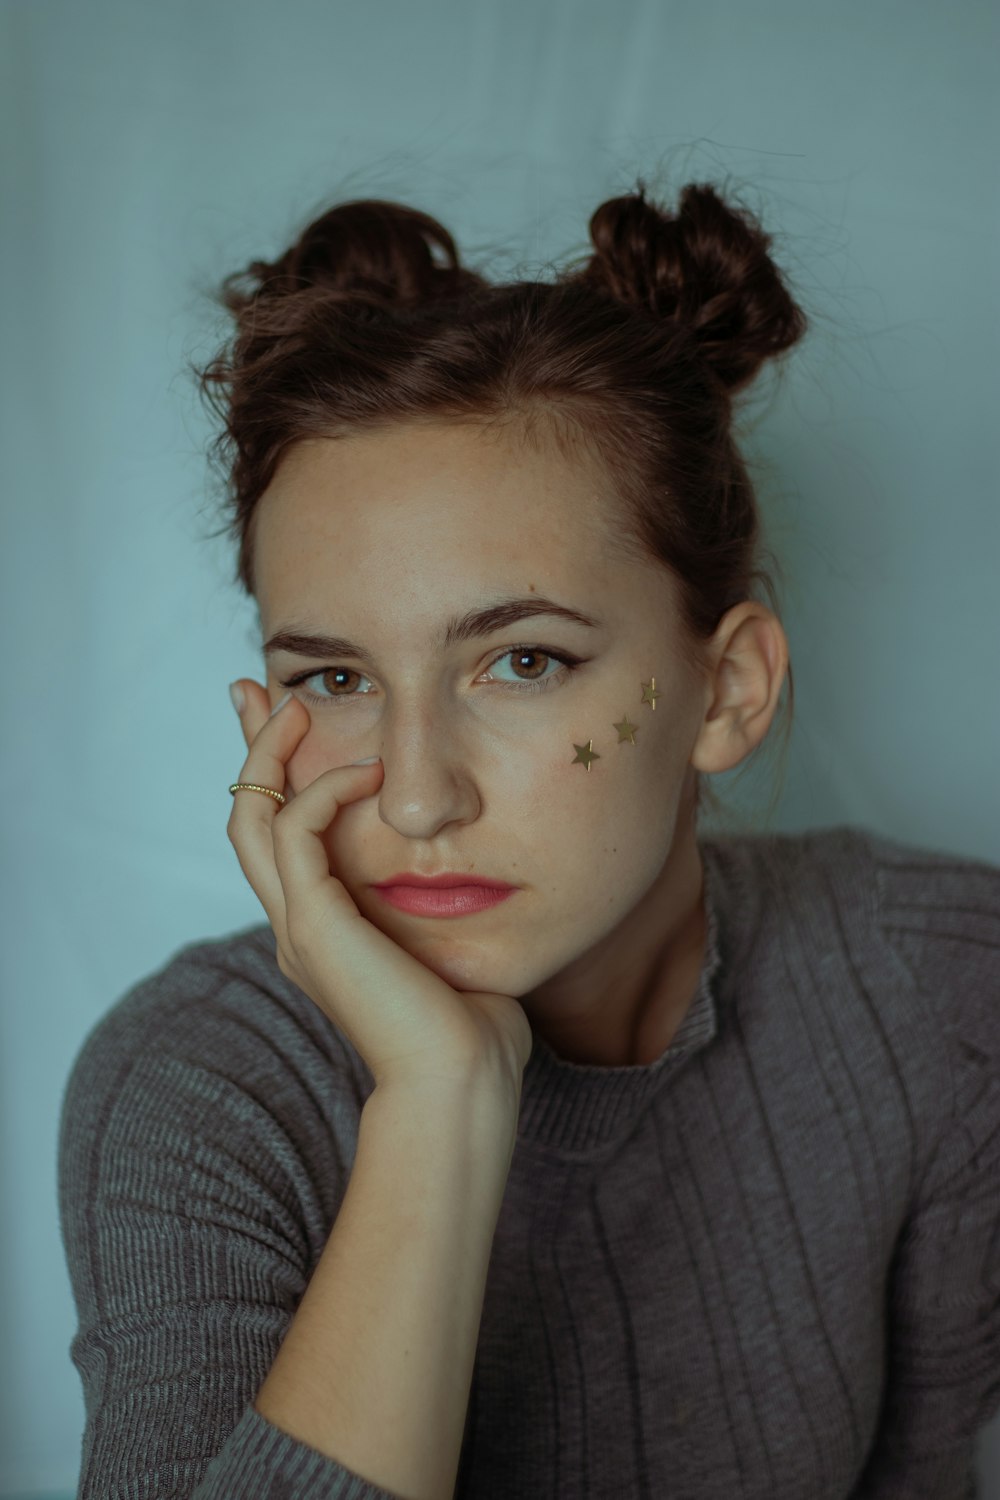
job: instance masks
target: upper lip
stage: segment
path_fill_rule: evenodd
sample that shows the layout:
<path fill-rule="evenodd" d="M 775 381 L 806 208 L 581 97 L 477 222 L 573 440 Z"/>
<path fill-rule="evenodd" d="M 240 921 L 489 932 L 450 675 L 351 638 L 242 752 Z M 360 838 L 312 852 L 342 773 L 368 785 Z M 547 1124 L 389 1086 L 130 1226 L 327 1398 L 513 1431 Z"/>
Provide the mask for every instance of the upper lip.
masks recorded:
<path fill-rule="evenodd" d="M 411 872 L 402 872 L 374 884 L 380 887 L 401 886 L 451 888 L 466 886 L 482 886 L 503 889 L 515 889 L 508 883 L 493 877 L 465 873 L 445 872 L 432 876 L 423 875 Z"/>

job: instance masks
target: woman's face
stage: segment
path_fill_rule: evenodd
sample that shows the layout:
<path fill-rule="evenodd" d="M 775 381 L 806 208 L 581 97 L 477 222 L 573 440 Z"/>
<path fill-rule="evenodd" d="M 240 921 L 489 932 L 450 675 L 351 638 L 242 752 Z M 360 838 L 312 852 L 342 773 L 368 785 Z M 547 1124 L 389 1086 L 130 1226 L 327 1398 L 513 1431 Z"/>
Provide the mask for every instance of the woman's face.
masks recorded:
<path fill-rule="evenodd" d="M 311 674 L 292 689 L 308 709 L 312 723 L 288 765 L 289 784 L 298 793 L 325 770 L 379 754 L 385 779 L 375 795 L 343 806 L 325 837 L 331 867 L 366 916 L 456 988 L 523 996 L 595 947 L 607 943 L 664 869 L 692 783 L 689 761 L 709 701 L 705 684 L 680 657 L 672 580 L 662 567 L 614 558 L 602 520 L 602 475 L 583 456 L 571 465 L 555 445 L 530 445 L 471 426 L 403 426 L 344 439 L 308 441 L 290 449 L 258 507 L 254 557 L 263 642 L 280 635 L 337 637 L 358 647 L 305 653 L 285 645 L 266 653 L 268 691 L 276 703 L 293 677 Z M 409 914 L 387 904 L 371 885 L 403 871 L 476 873 L 518 886 L 512 897 L 473 915 L 444 918 Z M 525 600 L 524 617 L 446 644 L 447 624 L 509 600 Z M 558 616 L 544 600 L 590 618 L 592 625 Z M 655 679 L 655 709 L 643 700 L 643 686 Z M 590 770 L 575 749 L 592 741 Z"/>

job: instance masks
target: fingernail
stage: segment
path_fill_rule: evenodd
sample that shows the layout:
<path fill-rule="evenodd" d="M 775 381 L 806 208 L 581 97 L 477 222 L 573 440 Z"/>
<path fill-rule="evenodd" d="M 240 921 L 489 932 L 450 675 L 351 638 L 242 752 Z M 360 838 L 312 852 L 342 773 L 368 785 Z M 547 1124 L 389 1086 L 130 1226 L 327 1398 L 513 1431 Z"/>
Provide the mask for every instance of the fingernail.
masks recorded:
<path fill-rule="evenodd" d="M 364 765 L 376 762 L 380 758 L 377 754 L 350 764 L 355 765 Z"/>
<path fill-rule="evenodd" d="M 273 717 L 279 712 L 292 696 L 292 692 L 287 692 L 273 708 L 269 717 Z"/>
<path fill-rule="evenodd" d="M 232 701 L 237 714 L 241 714 L 245 706 L 245 696 L 242 687 L 236 682 L 229 685 L 229 690 Z"/>

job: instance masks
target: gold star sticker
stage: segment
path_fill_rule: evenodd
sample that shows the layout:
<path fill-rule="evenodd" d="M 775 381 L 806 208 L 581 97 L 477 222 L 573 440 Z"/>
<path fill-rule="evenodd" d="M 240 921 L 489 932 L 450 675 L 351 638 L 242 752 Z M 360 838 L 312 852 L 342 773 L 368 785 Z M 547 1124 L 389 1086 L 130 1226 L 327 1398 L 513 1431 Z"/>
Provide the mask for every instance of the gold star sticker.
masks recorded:
<path fill-rule="evenodd" d="M 641 702 L 649 704 L 655 712 L 655 699 L 662 695 L 655 688 L 655 677 L 653 677 L 648 684 L 643 682 L 643 696 Z"/>
<path fill-rule="evenodd" d="M 618 732 L 619 736 L 618 744 L 627 741 L 634 745 L 637 726 L 630 723 L 626 714 L 625 718 L 619 723 L 615 723 L 614 726 Z"/>
<path fill-rule="evenodd" d="M 591 750 L 593 742 L 591 738 L 585 746 L 573 744 L 577 753 L 571 764 L 580 763 L 584 764 L 588 772 L 591 770 L 591 761 L 601 757 Z"/>

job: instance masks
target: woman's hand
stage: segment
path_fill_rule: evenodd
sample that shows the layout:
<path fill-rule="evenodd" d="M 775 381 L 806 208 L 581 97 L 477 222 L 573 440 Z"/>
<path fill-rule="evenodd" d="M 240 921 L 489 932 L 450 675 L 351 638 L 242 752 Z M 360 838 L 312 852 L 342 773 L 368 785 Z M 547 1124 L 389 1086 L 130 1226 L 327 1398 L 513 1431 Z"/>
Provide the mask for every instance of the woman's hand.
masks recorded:
<path fill-rule="evenodd" d="M 384 770 L 379 760 L 371 765 L 343 766 L 323 772 L 283 807 L 270 797 L 250 791 L 235 792 L 227 830 L 244 873 L 261 902 L 277 939 L 277 966 L 325 1013 L 362 1056 L 378 1085 L 390 1082 L 464 1079 L 483 1064 L 495 1067 L 519 1089 L 532 1046 L 531 1025 L 517 999 L 505 995 L 456 991 L 362 915 L 342 882 L 331 872 L 323 835 L 345 803 L 376 793 Z M 286 764 L 311 723 L 307 709 L 294 695 L 272 719 L 267 691 L 251 680 L 239 679 L 246 702 L 239 717 L 249 752 L 236 779 L 286 792 Z"/>

